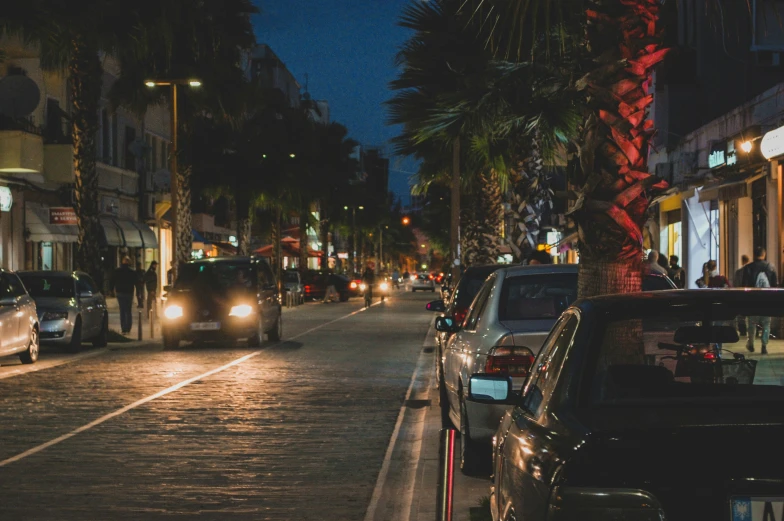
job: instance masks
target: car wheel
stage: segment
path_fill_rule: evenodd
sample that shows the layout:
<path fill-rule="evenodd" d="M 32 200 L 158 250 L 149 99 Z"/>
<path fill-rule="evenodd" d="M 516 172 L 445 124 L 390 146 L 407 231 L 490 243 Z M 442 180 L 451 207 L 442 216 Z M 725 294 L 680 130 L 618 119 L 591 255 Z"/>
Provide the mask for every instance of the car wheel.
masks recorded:
<path fill-rule="evenodd" d="M 40 348 L 39 337 L 37 328 L 34 327 L 31 331 L 30 338 L 27 349 L 18 355 L 23 364 L 30 364 L 34 363 L 38 360 Z"/>
<path fill-rule="evenodd" d="M 282 331 L 283 333 L 282 324 L 282 312 L 276 321 L 274 326 L 268 333 L 268 337 L 270 341 L 280 341 L 282 337 Z"/>
<path fill-rule="evenodd" d="M 263 342 L 263 337 L 262 320 L 260 315 L 259 320 L 257 327 L 257 331 L 252 336 L 248 338 L 247 342 L 249 347 L 259 347 Z"/>
<path fill-rule="evenodd" d="M 102 348 L 107 346 L 108 342 L 108 316 L 104 315 L 102 322 L 102 326 L 100 331 L 97 337 L 92 340 L 93 347 L 98 348 Z"/>
<path fill-rule="evenodd" d="M 482 456 L 482 446 L 475 441 L 471 439 L 470 432 L 465 404 L 461 392 L 460 401 L 460 423 L 461 449 L 460 453 L 461 463 L 461 471 L 468 476 L 473 476 L 477 475 L 481 466 Z"/>
<path fill-rule="evenodd" d="M 164 331 L 163 334 L 163 344 L 165 349 L 178 349 L 180 342 L 180 338 L 174 334 Z"/>
<path fill-rule="evenodd" d="M 73 353 L 80 352 L 82 345 L 82 325 L 81 318 L 77 317 L 72 330 L 71 341 L 68 347 L 68 350 Z"/>

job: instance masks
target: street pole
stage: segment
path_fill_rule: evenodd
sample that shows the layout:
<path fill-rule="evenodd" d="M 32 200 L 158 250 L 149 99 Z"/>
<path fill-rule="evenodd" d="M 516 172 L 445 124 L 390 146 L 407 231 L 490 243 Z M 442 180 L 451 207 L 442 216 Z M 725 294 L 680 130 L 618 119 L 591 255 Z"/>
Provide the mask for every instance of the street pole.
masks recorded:
<path fill-rule="evenodd" d="M 282 276 L 282 259 L 281 242 L 282 236 L 281 209 L 280 206 L 277 210 L 277 228 L 276 253 L 276 273 L 277 277 L 278 289 L 279 294 L 282 294 L 283 285 Z"/>
<path fill-rule="evenodd" d="M 171 189 L 172 229 L 172 258 L 173 282 L 177 279 L 179 263 L 184 262 L 188 259 L 179 259 L 178 245 L 178 181 L 177 172 L 178 166 L 177 162 L 178 144 L 178 111 L 177 84 L 173 82 L 171 85 L 172 91 L 172 151 L 170 160 L 171 178 L 170 185 Z"/>
<path fill-rule="evenodd" d="M 354 273 L 360 272 L 357 265 L 357 233 L 355 217 L 356 217 L 356 207 L 352 207 L 352 218 L 353 240 L 353 253 L 352 257 L 353 267 Z"/>

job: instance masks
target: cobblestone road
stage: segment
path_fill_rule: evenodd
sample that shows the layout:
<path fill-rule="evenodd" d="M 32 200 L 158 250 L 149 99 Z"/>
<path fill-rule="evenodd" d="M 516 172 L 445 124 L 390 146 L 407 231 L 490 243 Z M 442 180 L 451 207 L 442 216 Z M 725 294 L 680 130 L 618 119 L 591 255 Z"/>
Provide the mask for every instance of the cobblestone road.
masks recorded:
<path fill-rule="evenodd" d="M 347 304 L 307 305 L 285 315 L 285 339 L 322 326 L 293 340 L 266 344 L 260 350 L 241 347 L 191 346 L 167 352 L 158 347 L 109 349 L 106 353 L 53 368 L 0 380 L 0 462 L 57 438 L 132 403 L 249 354 L 249 359 L 132 409 L 36 453 L 0 466 L 0 520 L 218 519 L 335 520 L 363 519 L 395 423 L 432 316 L 423 309 L 432 295 L 399 294 L 396 298 L 336 322 L 332 321 L 360 308 L 356 298 Z"/>

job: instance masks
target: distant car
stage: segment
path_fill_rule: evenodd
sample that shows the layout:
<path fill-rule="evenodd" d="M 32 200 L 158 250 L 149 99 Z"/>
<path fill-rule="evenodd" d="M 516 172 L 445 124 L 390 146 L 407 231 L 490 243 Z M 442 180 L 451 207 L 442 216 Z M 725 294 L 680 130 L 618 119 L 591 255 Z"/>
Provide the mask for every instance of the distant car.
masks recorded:
<path fill-rule="evenodd" d="M 300 273 L 296 270 L 286 270 L 283 275 L 283 284 L 287 293 L 292 294 L 295 302 L 298 303 L 303 302 L 305 297 L 304 286 L 301 279 Z"/>
<path fill-rule="evenodd" d="M 264 334 L 272 341 L 279 341 L 283 335 L 281 305 L 276 280 L 270 267 L 264 259 L 252 257 L 218 257 L 209 259 L 187 262 L 179 271 L 177 280 L 172 288 L 167 288 L 168 296 L 162 317 L 163 341 L 166 348 L 177 348 L 181 341 L 247 339 L 249 346 L 255 347 L 262 343 Z"/>
<path fill-rule="evenodd" d="M 330 274 L 327 272 L 316 270 L 308 270 L 305 274 L 303 282 L 304 286 L 304 296 L 306 300 L 322 300 L 326 294 L 327 285 Z M 350 283 L 348 278 L 342 275 L 332 274 L 332 280 L 336 283 L 335 285 L 341 302 L 347 301 L 352 294 L 349 285 Z"/>
<path fill-rule="evenodd" d="M 777 520 L 784 507 L 784 485 L 780 459 L 769 451 L 784 437 L 784 381 L 775 373 L 776 361 L 763 355 L 749 355 L 735 328 L 736 316 L 751 316 L 763 323 L 784 318 L 784 290 L 679 290 L 598 297 L 577 301 L 561 316 L 542 347 L 519 397 L 515 395 L 508 375 L 474 375 L 469 382 L 469 402 L 488 407 L 500 405 L 507 409 L 494 436 L 490 509 L 494 520 L 558 521 L 592 519 L 661 520 L 722 519 L 729 521 Z M 741 440 L 748 440 L 741 449 L 733 450 Z M 661 332 L 669 330 L 669 338 L 662 340 Z M 674 357 L 680 362 L 667 367 Z"/>
<path fill-rule="evenodd" d="M 88 274 L 81 272 L 28 271 L 18 273 L 31 297 L 35 299 L 40 326 L 40 341 L 44 344 L 66 345 L 73 352 L 80 350 L 83 341 L 91 341 L 94 347 L 103 347 L 107 346 L 108 330 L 108 311 L 105 298 L 92 278 Z"/>
<path fill-rule="evenodd" d="M 410 286 L 413 293 L 419 290 L 424 291 L 428 291 L 435 292 L 435 284 L 434 277 L 427 273 L 420 273 L 411 276 Z"/>
<path fill-rule="evenodd" d="M 9 270 L 0 269 L 0 357 L 15 355 L 25 364 L 30 364 L 36 362 L 39 356 L 39 323 L 36 311 L 36 304 L 17 275 Z"/>

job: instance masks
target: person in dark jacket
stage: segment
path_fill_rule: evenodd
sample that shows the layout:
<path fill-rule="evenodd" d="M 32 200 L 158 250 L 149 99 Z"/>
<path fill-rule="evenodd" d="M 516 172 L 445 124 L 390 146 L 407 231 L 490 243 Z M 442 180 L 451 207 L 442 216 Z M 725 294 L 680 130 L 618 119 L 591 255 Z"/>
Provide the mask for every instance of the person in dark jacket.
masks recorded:
<path fill-rule="evenodd" d="M 137 266 L 136 272 L 137 278 L 136 289 L 137 309 L 144 309 L 144 280 L 145 272 L 143 268 L 143 262 L 139 259 L 136 264 Z"/>
<path fill-rule="evenodd" d="M 685 272 L 683 268 L 679 264 L 679 257 L 676 255 L 671 255 L 669 259 L 670 266 L 667 271 L 670 278 L 676 285 L 678 288 L 683 289 L 685 286 Z"/>
<path fill-rule="evenodd" d="M 777 276 L 775 270 L 771 264 L 766 261 L 766 250 L 761 247 L 756 247 L 754 253 L 754 261 L 749 264 L 744 268 L 743 279 L 743 286 L 751 288 L 774 288 L 778 286 Z M 767 354 L 767 346 L 770 335 L 770 316 L 749 316 L 747 328 L 748 332 L 748 337 L 746 347 L 749 352 L 754 352 L 754 342 L 756 338 L 757 330 L 761 328 L 761 334 L 762 354 Z"/>
<path fill-rule="evenodd" d="M 132 306 L 134 294 L 138 279 L 136 271 L 131 268 L 131 259 L 127 256 L 122 259 L 122 266 L 115 271 L 113 279 L 113 289 L 117 298 L 120 310 L 120 317 L 122 333 L 127 334 L 131 332 L 132 328 Z"/>
<path fill-rule="evenodd" d="M 157 290 L 158 286 L 157 261 L 153 260 L 150 264 L 149 268 L 145 274 L 143 279 L 147 294 L 146 304 L 148 314 L 154 308 L 157 302 Z"/>

